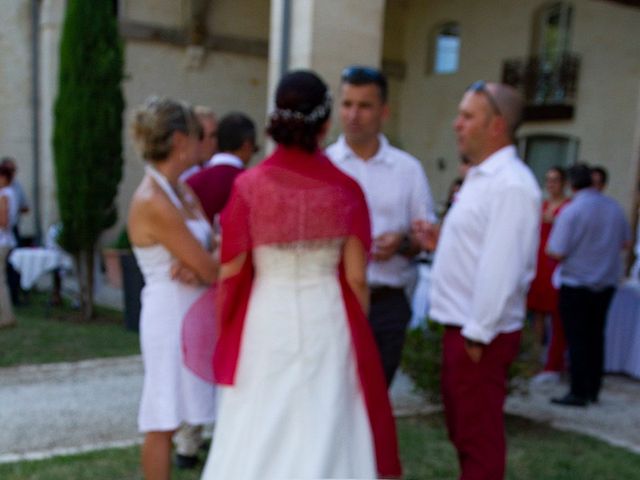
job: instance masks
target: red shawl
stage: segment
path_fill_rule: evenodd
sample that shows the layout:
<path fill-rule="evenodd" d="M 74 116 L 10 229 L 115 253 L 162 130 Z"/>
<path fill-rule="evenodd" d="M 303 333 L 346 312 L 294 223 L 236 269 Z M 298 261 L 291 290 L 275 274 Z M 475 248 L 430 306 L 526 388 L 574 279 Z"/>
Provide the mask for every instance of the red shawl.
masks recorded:
<path fill-rule="evenodd" d="M 242 174 L 236 179 L 230 199 L 221 216 L 222 232 L 221 260 L 224 264 L 244 253 L 247 259 L 239 273 L 220 282 L 218 302 L 219 335 L 214 356 L 214 371 L 217 382 L 226 385 L 233 385 L 238 362 L 245 316 L 251 292 L 254 274 L 251 252 L 256 246 L 357 236 L 367 252 L 371 244 L 369 216 L 364 196 L 357 183 L 337 169 L 320 150 L 312 154 L 300 150 L 281 146 L 268 158 L 258 166 Z M 398 454 L 395 426 L 380 359 L 367 319 L 355 295 L 346 282 L 343 263 L 339 269 L 339 277 L 351 333 L 360 381 L 372 431 L 379 475 L 386 477 L 400 477 L 401 469 Z"/>

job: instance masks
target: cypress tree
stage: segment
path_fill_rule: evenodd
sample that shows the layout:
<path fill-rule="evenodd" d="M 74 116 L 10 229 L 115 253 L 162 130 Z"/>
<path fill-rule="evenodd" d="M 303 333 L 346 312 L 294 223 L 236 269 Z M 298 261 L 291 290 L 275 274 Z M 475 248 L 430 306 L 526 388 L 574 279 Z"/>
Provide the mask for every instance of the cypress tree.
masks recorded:
<path fill-rule="evenodd" d="M 104 0 L 68 0 L 60 46 L 59 89 L 54 108 L 53 146 L 58 205 L 62 228 L 58 243 L 75 258 L 79 280 L 82 317 L 86 320 L 93 316 L 94 252 L 101 233 L 116 222 L 117 216 L 115 200 L 122 175 L 122 119 L 124 103 L 121 87 L 123 76 L 123 51 L 112 2 Z"/>

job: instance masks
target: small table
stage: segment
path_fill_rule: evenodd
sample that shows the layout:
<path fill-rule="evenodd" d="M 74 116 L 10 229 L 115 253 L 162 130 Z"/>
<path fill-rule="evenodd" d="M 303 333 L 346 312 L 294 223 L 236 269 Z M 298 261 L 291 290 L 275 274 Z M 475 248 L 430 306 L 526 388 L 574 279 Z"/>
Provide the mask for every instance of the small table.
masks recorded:
<path fill-rule="evenodd" d="M 605 372 L 624 373 L 640 379 L 640 282 L 630 280 L 619 286 L 612 300 L 608 313 L 605 334 Z"/>
<path fill-rule="evenodd" d="M 20 274 L 20 279 L 21 287 L 26 290 L 31 289 L 38 279 L 44 274 L 59 269 L 71 270 L 73 267 L 73 262 L 71 257 L 63 251 L 49 248 L 16 248 L 11 253 L 9 257 L 9 261 L 12 265 Z"/>

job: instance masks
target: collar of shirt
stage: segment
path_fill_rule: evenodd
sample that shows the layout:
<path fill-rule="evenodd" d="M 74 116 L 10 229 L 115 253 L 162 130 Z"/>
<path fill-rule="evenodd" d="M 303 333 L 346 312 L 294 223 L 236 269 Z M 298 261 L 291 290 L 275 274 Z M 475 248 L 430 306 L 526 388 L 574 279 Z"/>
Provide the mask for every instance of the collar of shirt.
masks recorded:
<path fill-rule="evenodd" d="M 588 188 L 581 189 L 577 191 L 575 191 L 572 197 L 572 201 L 573 201 L 587 197 L 592 196 L 602 195 L 602 193 L 597 190 L 593 187 L 586 187 Z"/>
<path fill-rule="evenodd" d="M 517 156 L 515 145 L 508 145 L 496 151 L 479 164 L 473 167 L 469 170 L 468 174 L 475 175 L 483 174 L 486 175 L 492 175 L 501 169 L 504 164 Z"/>
<path fill-rule="evenodd" d="M 372 163 L 381 163 L 389 165 L 393 165 L 392 156 L 387 154 L 387 151 L 389 147 L 389 142 L 384 134 L 378 134 L 379 148 L 375 155 L 366 161 Z M 339 162 L 345 162 L 354 159 L 365 161 L 355 154 L 351 148 L 347 143 L 344 135 L 340 135 L 336 143 L 338 150 L 338 154 L 335 159 Z"/>
<path fill-rule="evenodd" d="M 245 167 L 241 159 L 238 157 L 229 153 L 222 152 L 222 153 L 215 153 L 206 166 L 211 166 L 226 165 L 233 166 L 242 169 Z"/>

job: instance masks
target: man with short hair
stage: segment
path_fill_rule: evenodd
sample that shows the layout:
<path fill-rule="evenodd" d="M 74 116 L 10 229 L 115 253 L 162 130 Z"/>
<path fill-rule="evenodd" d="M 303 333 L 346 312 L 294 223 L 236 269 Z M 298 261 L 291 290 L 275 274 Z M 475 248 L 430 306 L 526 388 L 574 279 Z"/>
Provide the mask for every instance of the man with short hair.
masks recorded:
<path fill-rule="evenodd" d="M 242 113 L 230 113 L 221 119 L 220 123 L 215 125 L 216 129 L 211 129 L 214 125 L 210 121 L 212 117 L 208 117 L 209 121 L 201 119 L 203 130 L 203 136 L 201 144 L 201 158 L 205 159 L 203 168 L 189 176 L 186 181 L 199 199 L 209 222 L 213 224 L 215 217 L 223 208 L 227 201 L 230 194 L 233 182 L 238 174 L 243 170 L 257 150 L 255 125 L 252 120 Z M 174 437 L 176 452 L 175 462 L 178 468 L 183 469 L 195 468 L 198 463 L 198 451 L 202 443 L 202 426 L 183 423 Z M 214 147 L 219 148 L 220 152 L 215 154 L 211 157 L 207 156 Z M 216 142 L 212 142 L 215 133 Z"/>
<path fill-rule="evenodd" d="M 442 392 L 449 435 L 458 453 L 462 480 L 499 480 L 504 478 L 506 455 L 503 406 L 505 401 L 508 369 L 517 355 L 526 309 L 526 293 L 535 272 L 539 230 L 541 193 L 533 174 L 517 155 L 514 140 L 515 132 L 521 120 L 523 100 L 513 88 L 503 84 L 476 82 L 463 95 L 454 124 L 458 149 L 471 165 L 455 201 L 444 219 L 433 262 L 430 318 L 446 326 L 443 339 Z M 417 222 L 416 229 L 425 246 L 432 246 L 431 226 Z"/>
<path fill-rule="evenodd" d="M 384 122 L 390 114 L 387 99 L 387 80 L 379 70 L 370 67 L 350 66 L 342 72 L 339 110 L 343 133 L 335 143 L 327 148 L 326 153 L 335 165 L 358 182 L 364 193 L 370 210 L 373 242 L 371 259 L 367 273 L 370 290 L 370 308 L 369 319 L 381 357 L 387 383 L 389 387 L 399 364 L 411 311 L 405 289 L 415 275 L 415 268 L 411 263 L 411 257 L 419 251 L 419 246 L 412 243 L 410 234 L 412 222 L 416 220 L 435 220 L 431 195 L 427 179 L 421 164 L 411 155 L 390 145 L 386 137 L 381 133 Z"/>
<path fill-rule="evenodd" d="M 200 140 L 198 148 L 198 163 L 192 167 L 184 171 L 180 176 L 181 181 L 185 181 L 202 170 L 217 150 L 218 126 L 216 117 L 212 109 L 201 105 L 194 106 L 194 112 L 200 124 Z M 200 425 L 194 425 L 183 423 L 179 428 L 174 436 L 174 442 L 176 449 L 176 457 L 175 462 L 177 467 L 181 469 L 190 469 L 195 468 L 198 462 L 198 452 L 203 443 L 202 433 L 203 427 Z"/>
<path fill-rule="evenodd" d="M 616 201 L 600 192 L 592 183 L 594 170 L 583 164 L 576 164 L 568 169 L 567 175 L 574 193 L 573 199 L 560 213 L 554 223 L 546 248 L 547 254 L 561 261 L 560 275 L 559 308 L 569 348 L 570 372 L 570 391 L 564 396 L 550 400 L 555 404 L 567 406 L 585 407 L 590 402 L 597 402 L 601 386 L 604 356 L 604 333 L 607 311 L 617 284 L 622 276 L 621 249 L 631 246 L 631 231 L 622 209 Z"/>
<path fill-rule="evenodd" d="M 200 171 L 205 167 L 212 157 L 218 150 L 218 142 L 217 138 L 218 132 L 218 124 L 216 116 L 211 108 L 200 105 L 194 106 L 194 112 L 199 122 L 201 127 L 198 159 L 198 163 L 185 171 L 180 175 L 180 179 L 184 181 L 194 174 Z"/>
<path fill-rule="evenodd" d="M 234 180 L 248 164 L 253 156 L 259 149 L 256 142 L 256 130 L 254 122 L 245 114 L 238 112 L 232 112 L 223 117 L 218 126 L 218 144 L 219 152 L 212 157 L 204 169 L 190 177 L 187 182 L 199 198 L 208 219 L 213 224 L 216 215 L 220 213 L 228 200 Z"/>

